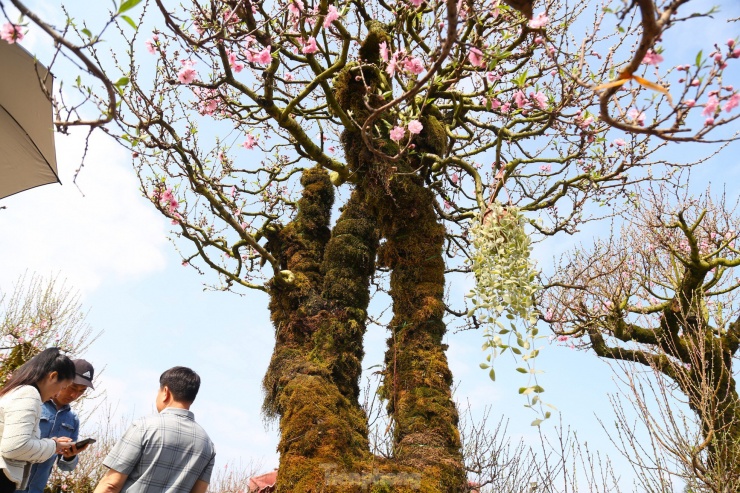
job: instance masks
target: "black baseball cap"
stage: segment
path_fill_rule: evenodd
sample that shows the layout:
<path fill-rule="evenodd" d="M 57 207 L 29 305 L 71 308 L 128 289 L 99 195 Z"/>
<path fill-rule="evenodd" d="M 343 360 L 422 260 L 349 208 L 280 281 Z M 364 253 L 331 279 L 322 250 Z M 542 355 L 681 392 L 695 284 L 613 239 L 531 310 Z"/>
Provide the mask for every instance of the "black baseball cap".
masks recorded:
<path fill-rule="evenodd" d="M 75 367 L 76 375 L 73 384 L 79 384 L 84 385 L 94 390 L 92 382 L 94 375 L 94 368 L 91 363 L 83 359 L 77 359 L 73 361 Z"/>

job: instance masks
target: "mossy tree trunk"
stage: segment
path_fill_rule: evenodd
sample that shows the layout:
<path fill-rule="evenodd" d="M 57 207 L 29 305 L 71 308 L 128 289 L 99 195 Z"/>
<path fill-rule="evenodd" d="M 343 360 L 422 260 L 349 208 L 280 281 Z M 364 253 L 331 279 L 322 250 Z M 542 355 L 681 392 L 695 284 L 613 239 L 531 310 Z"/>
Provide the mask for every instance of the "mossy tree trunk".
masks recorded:
<path fill-rule="evenodd" d="M 273 282 L 270 307 L 276 331 L 276 347 L 265 381 L 265 413 L 280 416 L 280 466 L 278 472 L 278 492 L 343 491 L 364 491 L 363 481 L 327 484 L 325 473 L 419 473 L 422 479 L 408 482 L 379 481 L 371 491 L 442 492 L 467 491 L 457 424 L 458 415 L 451 397 L 452 378 L 444 352 L 444 265 L 442 251 L 445 232 L 436 215 L 432 195 L 409 163 L 403 175 L 397 174 L 397 163 L 387 163 L 367 148 L 357 129 L 346 129 L 341 138 L 347 162 L 354 175 L 355 188 L 329 236 L 330 215 L 333 196 L 327 174 L 316 168 L 305 172 L 302 181 L 304 190 L 295 220 L 270 237 L 270 250 L 281 262 L 281 268 L 292 272 L 293 282 Z M 375 266 L 379 237 L 387 239 L 381 261 L 391 269 L 391 294 L 394 304 L 393 333 L 387 354 L 383 389 L 394 424 L 395 456 L 390 462 L 375 457 L 368 451 L 367 418 L 359 404 L 359 386 L 369 295 L 369 282 Z M 365 94 L 371 95 L 371 105 L 378 105 L 376 87 L 388 83 L 372 71 L 351 63 L 334 77 L 335 99 L 360 122 L 369 115 Z M 360 52 L 364 59 L 379 58 L 379 42 L 388 39 L 378 22 L 373 24 Z M 395 153 L 395 143 L 387 139 L 378 143 L 387 153 Z M 445 132 L 437 136 L 437 151 L 444 150 Z M 429 145 L 430 136 L 420 135 L 420 145 Z"/>
<path fill-rule="evenodd" d="M 359 382 L 363 352 L 362 346 L 369 295 L 369 279 L 374 267 L 377 230 L 363 208 L 361 193 L 355 190 L 330 236 L 328 227 L 333 199 L 332 186 L 325 171 L 314 168 L 305 172 L 302 181 L 304 189 L 296 219 L 270 238 L 272 249 L 294 276 L 292 283 L 274 281 L 272 286 L 270 307 L 276 331 L 276 346 L 264 383 L 266 394 L 264 410 L 268 415 L 279 416 L 281 437 L 278 447 L 281 456 L 278 474 L 278 491 L 289 492 L 333 491 L 326 488 L 326 474 L 330 469 L 332 474 L 366 469 L 372 459 L 369 449 L 366 417 L 359 403 Z M 335 491 L 353 491 L 341 487 Z"/>
<path fill-rule="evenodd" d="M 390 292 L 393 302 L 393 318 L 390 325 L 391 336 L 388 340 L 382 394 L 388 400 L 388 409 L 394 425 L 395 457 L 400 463 L 422 472 L 422 490 L 445 492 L 468 491 L 462 458 L 458 425 L 458 413 L 451 394 L 452 376 L 445 354 L 446 346 L 443 341 L 447 326 L 443 323 L 445 267 L 442 255 L 445 229 L 436 216 L 433 194 L 421 184 L 421 178 L 411 173 L 396 175 L 391 183 L 392 199 L 387 201 L 389 209 L 381 216 L 388 219 L 382 230 L 386 241 L 379 253 L 379 262 L 391 269 Z"/>

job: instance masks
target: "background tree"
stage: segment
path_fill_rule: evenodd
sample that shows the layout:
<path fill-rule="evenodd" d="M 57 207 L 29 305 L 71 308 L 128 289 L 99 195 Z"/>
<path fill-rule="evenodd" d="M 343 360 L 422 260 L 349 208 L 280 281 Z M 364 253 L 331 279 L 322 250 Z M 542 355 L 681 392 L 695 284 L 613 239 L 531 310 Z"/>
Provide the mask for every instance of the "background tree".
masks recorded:
<path fill-rule="evenodd" d="M 740 262 L 736 241 L 740 225 L 732 207 L 728 208 L 723 200 L 713 202 L 709 193 L 696 200 L 679 191 L 671 193 L 663 186 L 647 191 L 620 232 L 608 240 L 597 241 L 589 251 L 580 249 L 566 256 L 544 292 L 542 304 L 548 308 L 544 316 L 561 339 L 577 338 L 581 347 L 590 348 L 600 357 L 638 364 L 654 369 L 660 378 L 669 380 L 670 384 L 659 384 L 664 422 L 658 425 L 648 420 L 654 430 L 667 430 L 652 434 L 710 491 L 737 491 L 740 484 L 740 471 L 737 459 L 740 448 L 740 402 L 734 377 L 740 339 L 740 313 L 737 301 L 739 281 L 733 270 Z M 696 416 L 701 434 L 701 442 L 692 444 L 689 431 L 665 403 L 673 385 L 684 397 Z M 635 392 L 646 414 L 650 408 L 641 392 Z"/>
<path fill-rule="evenodd" d="M 4 383 L 13 371 L 39 352 L 45 348 L 55 346 L 72 355 L 80 355 L 98 336 L 85 321 L 86 315 L 82 307 L 79 293 L 71 289 L 62 281 L 55 277 L 48 279 L 36 274 L 20 277 L 13 288 L 0 289 L 0 339 L 2 343 L 0 358 L 0 383 Z"/>
<path fill-rule="evenodd" d="M 445 349 L 445 311 L 463 316 L 469 309 L 451 310 L 443 300 L 446 274 L 476 269 L 478 286 L 471 324 L 495 324 L 501 315 L 525 317 L 525 328 L 490 326 L 485 344 L 494 352 L 510 349 L 530 361 L 535 357 L 532 292 L 536 286 L 529 254 L 529 225 L 537 235 L 573 231 L 590 218 L 583 208 L 590 203 L 620 204 L 635 182 L 662 179 L 667 172 L 654 157 L 663 140 L 709 141 L 708 133 L 736 118 L 729 114 L 740 96 L 721 84 L 725 66 L 738 55 L 730 44 L 692 67 L 651 73 L 652 83 L 637 75 L 640 66 L 657 66 L 661 59 L 656 43 L 679 18 L 676 10 L 687 2 L 638 2 L 596 12 L 548 1 L 531 20 L 532 5 L 507 6 L 475 1 L 356 2 L 232 1 L 193 2 L 173 10 L 159 1 L 143 2 L 137 22 L 127 16 L 138 1 L 120 4 L 101 33 L 115 22 L 133 50 L 103 58 L 98 37 L 70 20 L 64 29 L 54 29 L 16 0 L 10 2 L 54 39 L 75 40 L 120 91 L 121 109 L 105 110 L 119 126 L 105 128 L 133 149 L 143 188 L 157 208 L 174 222 L 185 265 L 213 269 L 221 276 L 223 289 L 249 288 L 268 292 L 277 345 L 265 379 L 265 413 L 280 419 L 280 491 L 314 491 L 324 479 L 326 463 L 345 473 L 378 469 L 389 472 L 420 472 L 422 491 L 455 491 L 467 489 Z M 364 334 L 373 275 L 385 280 L 394 305 L 380 393 L 386 399 L 394 437 L 393 458 L 385 461 L 370 454 L 366 419 L 358 400 Z M 633 133 L 609 136 L 610 127 L 594 117 L 599 106 L 606 122 Z M 676 103 L 671 105 L 664 84 L 678 85 Z M 691 131 L 700 110 L 713 118 Z M 586 12 L 588 29 L 579 29 L 578 16 Z M 341 201 L 338 219 L 331 221 L 335 201 Z M 509 265 L 523 272 L 511 283 Z M 540 387 L 531 384 L 523 391 L 535 395 Z M 151 38 L 138 28 L 153 25 Z M 87 83 L 76 82 L 84 97 Z M 528 220 L 538 213 L 545 221 Z"/>

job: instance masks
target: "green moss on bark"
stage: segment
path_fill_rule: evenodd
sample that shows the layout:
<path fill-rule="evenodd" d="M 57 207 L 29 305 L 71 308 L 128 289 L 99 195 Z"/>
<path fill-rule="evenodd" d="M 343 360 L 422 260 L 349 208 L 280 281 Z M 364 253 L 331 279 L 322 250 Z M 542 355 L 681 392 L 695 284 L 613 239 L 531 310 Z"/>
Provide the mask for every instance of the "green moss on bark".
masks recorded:
<path fill-rule="evenodd" d="M 395 423 L 394 433 L 395 457 L 400 464 L 422 471 L 425 489 L 442 492 L 468 491 L 462 460 L 461 445 L 457 426 L 459 417 L 451 395 L 452 376 L 445 355 L 446 346 L 442 342 L 446 329 L 442 319 L 444 312 L 444 264 L 442 253 L 445 231 L 437 219 L 433 204 L 433 194 L 424 187 L 417 175 L 396 175 L 391 185 L 393 199 L 382 202 L 388 210 L 382 216 L 391 219 L 383 224 L 383 235 L 387 240 L 379 252 L 379 261 L 391 269 L 391 294 L 394 312 L 385 360 L 384 382 L 380 394 L 387 400 L 388 411 Z"/>

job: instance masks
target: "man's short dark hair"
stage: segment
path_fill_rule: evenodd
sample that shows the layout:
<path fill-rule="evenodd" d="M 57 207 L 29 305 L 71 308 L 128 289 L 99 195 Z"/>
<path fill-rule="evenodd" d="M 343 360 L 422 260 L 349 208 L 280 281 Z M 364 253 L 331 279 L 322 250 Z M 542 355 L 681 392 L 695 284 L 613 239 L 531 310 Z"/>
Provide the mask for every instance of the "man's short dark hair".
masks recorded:
<path fill-rule="evenodd" d="M 176 366 L 162 373 L 160 377 L 160 388 L 167 387 L 176 401 L 186 403 L 192 403 L 195 399 L 199 390 L 200 384 L 200 376 L 188 367 Z"/>

